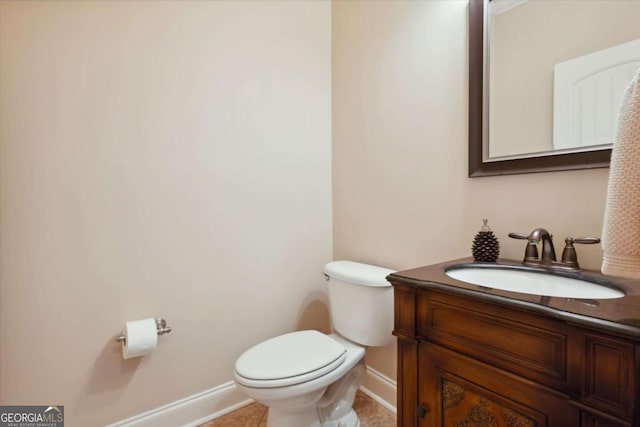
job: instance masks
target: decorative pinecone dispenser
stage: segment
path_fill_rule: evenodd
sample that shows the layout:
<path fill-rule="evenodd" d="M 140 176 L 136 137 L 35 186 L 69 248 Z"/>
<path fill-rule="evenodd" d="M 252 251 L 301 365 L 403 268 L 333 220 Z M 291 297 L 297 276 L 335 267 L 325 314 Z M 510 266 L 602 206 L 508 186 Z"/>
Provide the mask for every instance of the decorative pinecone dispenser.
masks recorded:
<path fill-rule="evenodd" d="M 499 242 L 497 238 L 493 233 L 487 224 L 489 220 L 483 219 L 484 224 L 481 229 L 474 238 L 472 246 L 472 254 L 475 261 L 486 262 L 494 262 L 498 259 L 499 253 Z"/>

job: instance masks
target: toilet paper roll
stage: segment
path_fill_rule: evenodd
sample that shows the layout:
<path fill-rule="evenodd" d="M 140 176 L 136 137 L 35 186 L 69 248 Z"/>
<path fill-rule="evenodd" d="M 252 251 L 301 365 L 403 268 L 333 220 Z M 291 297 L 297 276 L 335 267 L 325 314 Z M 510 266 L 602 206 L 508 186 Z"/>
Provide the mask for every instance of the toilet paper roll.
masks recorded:
<path fill-rule="evenodd" d="M 134 358 L 152 353 L 156 349 L 158 337 L 156 324 L 153 318 L 126 322 L 124 329 L 124 334 L 126 339 L 122 344 L 122 351 L 124 359 Z"/>

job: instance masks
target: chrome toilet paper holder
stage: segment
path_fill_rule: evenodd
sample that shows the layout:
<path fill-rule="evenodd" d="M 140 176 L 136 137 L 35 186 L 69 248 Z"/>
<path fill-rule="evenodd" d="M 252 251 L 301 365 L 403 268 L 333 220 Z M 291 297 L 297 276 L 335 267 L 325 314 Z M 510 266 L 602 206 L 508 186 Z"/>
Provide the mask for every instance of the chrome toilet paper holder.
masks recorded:
<path fill-rule="evenodd" d="M 166 320 L 163 318 L 155 318 L 157 333 L 160 336 L 171 332 L 172 328 L 168 326 Z M 115 338 L 115 341 L 119 343 L 126 343 L 126 335 L 122 334 Z"/>

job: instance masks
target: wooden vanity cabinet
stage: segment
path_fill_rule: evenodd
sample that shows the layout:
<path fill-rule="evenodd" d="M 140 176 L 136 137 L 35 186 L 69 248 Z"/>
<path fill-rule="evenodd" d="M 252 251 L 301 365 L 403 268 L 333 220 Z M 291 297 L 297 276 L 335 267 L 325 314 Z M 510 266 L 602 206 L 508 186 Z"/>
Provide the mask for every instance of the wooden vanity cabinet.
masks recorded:
<path fill-rule="evenodd" d="M 538 313 L 516 305 L 446 290 L 445 285 L 434 288 L 409 284 L 389 278 L 394 286 L 395 304 L 395 334 L 398 339 L 398 427 L 639 427 L 637 404 L 639 345 L 632 339 L 553 317 L 550 313 Z"/>

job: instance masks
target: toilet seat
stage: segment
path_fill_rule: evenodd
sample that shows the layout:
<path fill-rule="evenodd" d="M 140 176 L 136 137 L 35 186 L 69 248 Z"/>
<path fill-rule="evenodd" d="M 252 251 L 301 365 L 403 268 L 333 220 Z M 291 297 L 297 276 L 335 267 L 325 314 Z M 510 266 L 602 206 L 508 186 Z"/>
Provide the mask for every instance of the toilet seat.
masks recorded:
<path fill-rule="evenodd" d="M 237 359 L 235 367 L 236 380 L 245 386 L 259 388 L 267 388 L 284 387 L 302 383 L 318 378 L 336 369 L 345 361 L 347 351 L 344 346 L 331 337 L 314 330 L 305 330 L 286 334 L 265 341 L 249 349 Z"/>

